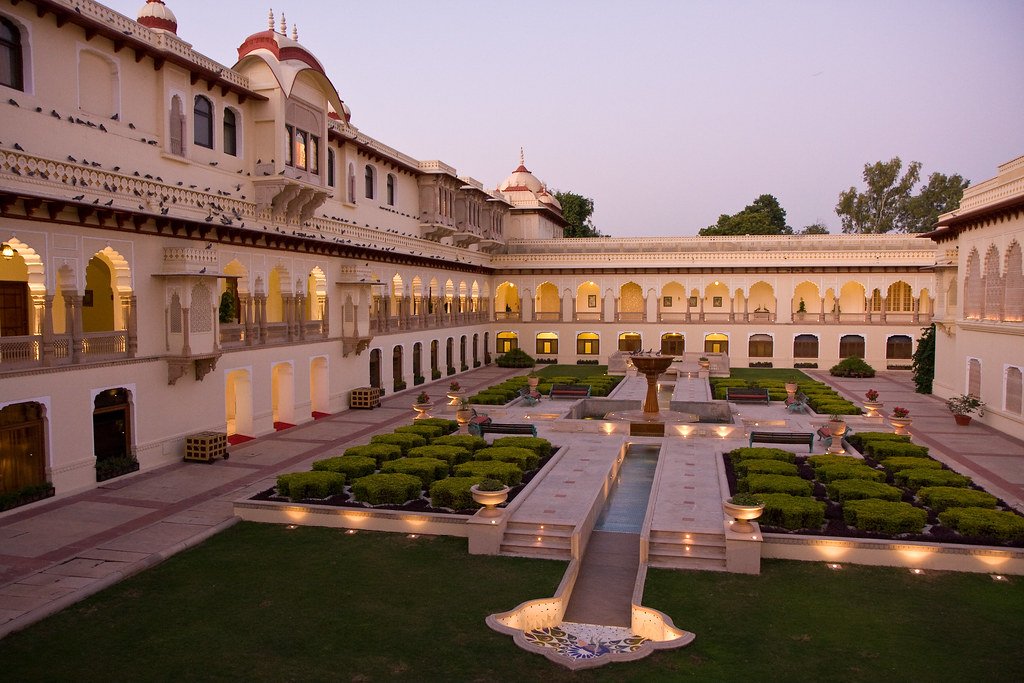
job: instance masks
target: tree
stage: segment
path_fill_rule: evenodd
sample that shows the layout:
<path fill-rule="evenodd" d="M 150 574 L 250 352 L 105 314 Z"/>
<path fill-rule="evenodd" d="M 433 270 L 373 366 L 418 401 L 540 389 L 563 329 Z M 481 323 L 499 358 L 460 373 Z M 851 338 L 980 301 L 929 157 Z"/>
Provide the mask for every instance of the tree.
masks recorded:
<path fill-rule="evenodd" d="M 928 394 L 932 393 L 935 365 L 935 323 L 930 326 L 922 329 L 922 334 L 918 341 L 917 348 L 913 355 L 912 368 L 914 381 L 917 393 Z"/>
<path fill-rule="evenodd" d="M 786 212 L 772 194 L 762 194 L 743 210 L 733 215 L 722 214 L 715 225 L 708 226 L 697 233 L 702 236 L 759 235 L 793 234 L 792 228 L 786 225 Z"/>
<path fill-rule="evenodd" d="M 573 192 L 554 191 L 555 197 L 561 205 L 563 218 L 569 223 L 564 229 L 564 237 L 568 238 L 577 237 L 598 237 L 602 236 L 593 224 L 590 219 L 594 209 L 594 203 L 592 199 Z"/>
<path fill-rule="evenodd" d="M 904 226 L 913 187 L 918 183 L 921 163 L 912 161 L 901 178 L 902 162 L 898 156 L 887 162 L 878 162 L 864 165 L 863 178 L 866 188 L 866 192 L 858 192 L 855 186 L 840 194 L 836 210 L 841 219 L 843 232 L 873 234 L 900 231 Z"/>
<path fill-rule="evenodd" d="M 806 226 L 801 230 L 799 234 L 808 235 L 829 234 L 829 229 L 821 220 Z"/>
<path fill-rule="evenodd" d="M 919 194 L 911 198 L 908 207 L 908 214 L 905 226 L 907 232 L 914 233 L 926 232 L 932 229 L 940 215 L 958 207 L 964 191 L 971 183 L 958 174 L 947 176 L 941 173 L 932 173 L 929 177 L 928 182 L 921 190 Z"/>

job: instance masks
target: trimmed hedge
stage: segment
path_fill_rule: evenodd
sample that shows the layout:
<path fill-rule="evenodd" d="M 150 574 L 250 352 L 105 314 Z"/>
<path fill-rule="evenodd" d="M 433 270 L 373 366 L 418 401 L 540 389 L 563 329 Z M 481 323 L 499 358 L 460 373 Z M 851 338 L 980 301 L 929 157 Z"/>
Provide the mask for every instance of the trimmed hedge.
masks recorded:
<path fill-rule="evenodd" d="M 321 499 L 344 492 L 345 475 L 334 472 L 317 471 L 315 472 L 301 472 L 279 475 L 277 479 L 277 490 L 279 495 L 286 496 L 294 501 L 302 499 Z"/>
<path fill-rule="evenodd" d="M 422 488 L 428 488 L 433 481 L 448 477 L 450 467 L 447 461 L 426 457 L 404 457 L 386 462 L 381 469 L 382 473 L 397 473 L 413 475 L 422 482 Z"/>
<path fill-rule="evenodd" d="M 433 506 L 459 510 L 480 507 L 472 498 L 470 491 L 471 487 L 483 481 L 483 477 L 472 476 L 470 477 L 450 477 L 436 481 L 431 486 L 429 492 Z"/>
<path fill-rule="evenodd" d="M 927 512 L 904 502 L 894 502 L 874 499 L 850 500 L 842 505 L 845 523 L 862 530 L 889 534 L 918 533 L 922 531 L 927 520 Z"/>
<path fill-rule="evenodd" d="M 506 436 L 494 440 L 491 446 L 498 447 L 513 447 L 529 449 L 535 453 L 541 459 L 549 456 L 552 451 L 552 445 L 547 439 L 524 436 Z"/>
<path fill-rule="evenodd" d="M 823 454 L 808 456 L 806 463 L 815 469 L 826 466 L 853 464 L 864 464 L 863 460 L 851 456 L 825 453 Z"/>
<path fill-rule="evenodd" d="M 439 437 L 433 440 L 431 445 L 455 446 L 465 449 L 471 453 L 478 449 L 488 447 L 487 441 L 482 437 L 466 434 L 452 434 L 445 436 Z"/>
<path fill-rule="evenodd" d="M 778 448 L 756 447 L 742 447 L 726 453 L 734 463 L 739 460 L 751 459 L 774 460 L 791 463 L 795 462 L 795 453 Z"/>
<path fill-rule="evenodd" d="M 924 487 L 951 487 L 966 488 L 972 483 L 971 479 L 950 470 L 920 469 L 908 469 L 895 473 L 894 478 L 896 482 L 914 491 Z"/>
<path fill-rule="evenodd" d="M 441 427 L 443 435 L 452 434 L 458 430 L 458 421 L 441 418 L 435 418 L 426 418 L 414 421 L 413 427 L 423 425 Z"/>
<path fill-rule="evenodd" d="M 876 481 L 870 481 L 863 479 L 840 479 L 829 484 L 827 488 L 828 495 L 831 499 L 841 502 L 864 499 L 877 499 L 889 501 L 899 501 L 902 496 L 901 489 Z"/>
<path fill-rule="evenodd" d="M 360 456 L 342 456 L 313 461 L 312 466 L 312 471 L 326 471 L 344 474 L 349 481 L 375 472 L 379 468 L 376 459 L 372 457 Z"/>
<path fill-rule="evenodd" d="M 869 378 L 875 376 L 875 370 L 862 359 L 855 356 L 851 356 L 830 368 L 829 372 L 831 376 Z"/>
<path fill-rule="evenodd" d="M 794 496 L 782 493 L 758 494 L 765 504 L 765 509 L 759 522 L 767 526 L 780 527 L 793 530 L 800 529 L 816 529 L 821 527 L 824 522 L 825 504 L 810 497 Z"/>
<path fill-rule="evenodd" d="M 432 439 L 443 435 L 444 431 L 442 427 L 433 425 L 427 425 L 413 424 L 415 425 L 401 426 L 397 427 L 392 431 L 395 433 L 402 433 L 415 434 L 423 437 L 429 443 Z"/>
<path fill-rule="evenodd" d="M 746 491 L 752 493 L 785 493 L 798 496 L 811 496 L 813 487 L 811 482 L 798 477 L 772 474 L 753 474 L 743 479 L 739 480 L 738 484 L 740 491 Z"/>
<path fill-rule="evenodd" d="M 509 447 L 490 447 L 478 450 L 472 456 L 474 461 L 489 461 L 493 460 L 512 463 L 516 465 L 525 472 L 536 468 L 539 460 L 536 454 L 532 450 L 508 446 Z"/>
<path fill-rule="evenodd" d="M 408 454 L 409 449 L 427 444 L 427 439 L 417 434 L 391 433 L 393 434 L 380 434 L 371 437 L 371 444 L 385 444 L 396 445 L 401 448 L 403 456 Z"/>
<path fill-rule="evenodd" d="M 348 448 L 343 452 L 343 457 L 371 457 L 376 460 L 378 469 L 385 460 L 386 461 L 402 457 L 402 450 L 400 446 L 392 444 L 368 444 Z"/>
<path fill-rule="evenodd" d="M 1005 542 L 1017 542 L 1024 541 L 1024 519 L 1014 513 L 977 507 L 953 507 L 939 514 L 940 522 L 964 535 L 971 536 L 989 536 Z"/>
<path fill-rule="evenodd" d="M 944 486 L 934 486 L 920 488 L 917 493 L 918 500 L 939 513 L 951 508 L 983 508 L 994 509 L 998 502 L 996 497 L 986 492 L 978 490 Z"/>
<path fill-rule="evenodd" d="M 509 486 L 516 486 L 521 483 L 523 472 L 516 464 L 492 460 L 493 461 L 471 461 L 456 466 L 454 474 L 461 477 L 474 476 L 497 479 Z"/>
<path fill-rule="evenodd" d="M 886 477 L 885 472 L 874 469 L 867 465 L 855 463 L 845 463 L 833 465 L 826 465 L 815 469 L 815 475 L 821 482 L 828 483 L 843 480 L 856 479 L 879 482 L 883 482 Z"/>
<path fill-rule="evenodd" d="M 797 475 L 797 465 L 776 460 L 746 459 L 734 462 L 734 468 L 738 477 L 744 477 L 750 474 L 772 474 L 792 476 Z"/>
<path fill-rule="evenodd" d="M 455 446 L 431 444 L 431 445 L 415 447 L 409 450 L 408 457 L 422 457 L 433 458 L 446 461 L 451 465 L 455 465 L 468 461 L 472 455 L 467 449 Z"/>
<path fill-rule="evenodd" d="M 866 450 L 866 454 L 876 460 L 883 461 L 890 457 L 918 457 L 923 458 L 928 456 L 929 449 L 927 447 L 905 442 L 881 441 L 870 441 L 865 444 Z"/>
<path fill-rule="evenodd" d="M 871 441 L 893 441 L 910 442 L 910 437 L 906 435 L 898 435 L 888 432 L 859 432 L 847 436 L 846 439 L 854 448 L 863 453 L 863 447 L 866 442 Z"/>
<path fill-rule="evenodd" d="M 891 457 L 885 459 L 883 465 L 886 469 L 895 473 L 907 469 L 933 469 L 938 470 L 943 468 L 942 463 L 931 458 L 913 457 Z"/>
<path fill-rule="evenodd" d="M 416 476 L 400 473 L 378 473 L 359 478 L 352 483 L 352 490 L 354 497 L 358 500 L 372 505 L 391 504 L 402 504 L 419 496 L 422 489 L 421 480 Z"/>

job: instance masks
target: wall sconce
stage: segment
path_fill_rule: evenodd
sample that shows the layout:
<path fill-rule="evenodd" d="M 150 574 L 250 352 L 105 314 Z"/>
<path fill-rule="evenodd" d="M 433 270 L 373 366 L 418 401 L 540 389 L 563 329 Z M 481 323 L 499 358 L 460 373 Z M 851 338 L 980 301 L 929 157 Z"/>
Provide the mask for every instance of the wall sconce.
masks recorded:
<path fill-rule="evenodd" d="M 0 247 L 0 255 L 6 260 L 11 260 L 18 252 L 8 243 L 4 242 Z"/>

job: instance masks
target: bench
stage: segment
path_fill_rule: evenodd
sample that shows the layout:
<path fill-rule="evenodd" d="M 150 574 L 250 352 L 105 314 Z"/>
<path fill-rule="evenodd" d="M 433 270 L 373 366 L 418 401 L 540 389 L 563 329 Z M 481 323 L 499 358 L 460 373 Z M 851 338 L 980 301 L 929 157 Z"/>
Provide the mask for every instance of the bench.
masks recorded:
<path fill-rule="evenodd" d="M 520 395 L 524 400 L 525 405 L 530 406 L 534 406 L 538 404 L 541 399 L 541 395 L 538 391 L 530 389 L 529 387 L 523 387 L 520 391 Z"/>
<path fill-rule="evenodd" d="M 491 423 L 473 424 L 469 424 L 469 430 L 471 434 L 482 437 L 488 433 L 496 434 L 537 436 L 537 430 L 535 426 L 531 424 Z"/>
<path fill-rule="evenodd" d="M 575 399 L 582 398 L 589 398 L 591 394 L 591 387 L 587 385 L 554 384 L 551 389 L 549 395 L 550 399 L 563 398 Z"/>
<path fill-rule="evenodd" d="M 746 401 L 757 402 L 764 402 L 767 406 L 770 402 L 769 393 L 767 389 L 760 388 L 738 387 L 728 387 L 726 393 L 726 400 L 734 402 Z"/>
<path fill-rule="evenodd" d="M 754 443 L 789 444 L 808 444 L 809 452 L 813 452 L 814 437 L 814 433 L 775 432 L 755 431 L 751 431 L 748 445 L 752 447 Z"/>
<path fill-rule="evenodd" d="M 804 412 L 808 409 L 808 397 L 802 393 L 798 393 L 793 399 L 787 398 L 785 402 L 787 412 L 791 413 Z"/>
<path fill-rule="evenodd" d="M 816 433 L 819 440 L 823 441 L 824 447 L 829 447 L 832 445 L 833 437 L 830 429 L 827 424 L 817 429 Z M 848 426 L 842 438 L 846 439 L 853 434 L 853 429 Z"/>

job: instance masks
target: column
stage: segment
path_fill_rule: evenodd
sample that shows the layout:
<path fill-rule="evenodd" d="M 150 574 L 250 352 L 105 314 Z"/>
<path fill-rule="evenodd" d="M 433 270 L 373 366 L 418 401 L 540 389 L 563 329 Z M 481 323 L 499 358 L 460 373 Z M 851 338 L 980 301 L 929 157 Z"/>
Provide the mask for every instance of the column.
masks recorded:
<path fill-rule="evenodd" d="M 321 297 L 318 297 L 321 314 L 321 335 L 323 338 L 327 338 L 329 333 L 329 298 L 326 294 Z"/>
<path fill-rule="evenodd" d="M 239 293 L 240 318 L 240 322 L 243 327 L 244 344 L 247 346 L 252 346 L 252 329 L 251 322 L 252 318 L 251 305 L 251 299 L 247 294 Z"/>
<path fill-rule="evenodd" d="M 69 355 L 72 363 L 79 363 L 84 350 L 81 314 L 82 296 L 73 291 L 64 294 L 66 309 L 66 329 L 70 335 L 69 348 Z"/>
<path fill-rule="evenodd" d="M 306 297 L 302 294 L 297 294 L 294 298 L 294 315 L 296 322 L 298 340 L 305 340 L 306 331 L 305 326 L 306 319 L 305 318 L 305 303 Z"/>
<path fill-rule="evenodd" d="M 122 298 L 123 313 L 125 322 L 126 334 L 126 353 L 129 358 L 133 358 L 137 355 L 138 345 L 137 320 L 137 298 L 134 293 Z"/>
<path fill-rule="evenodd" d="M 259 335 L 259 344 L 266 344 L 268 336 L 266 302 L 266 294 L 260 294 L 256 296 L 256 312 Z"/>
<path fill-rule="evenodd" d="M 293 341 L 295 336 L 294 324 L 294 297 L 290 294 L 281 293 L 282 305 L 282 309 L 286 331 L 286 337 L 288 342 Z"/>
<path fill-rule="evenodd" d="M 52 306 L 54 297 L 50 294 L 43 295 L 43 312 L 41 332 L 41 361 L 44 366 L 52 365 L 54 358 L 53 319 L 52 317 L 53 313 Z"/>
<path fill-rule="evenodd" d="M 182 346 L 181 355 L 186 357 L 191 355 L 190 342 L 190 308 L 184 307 L 181 309 L 182 313 Z"/>

